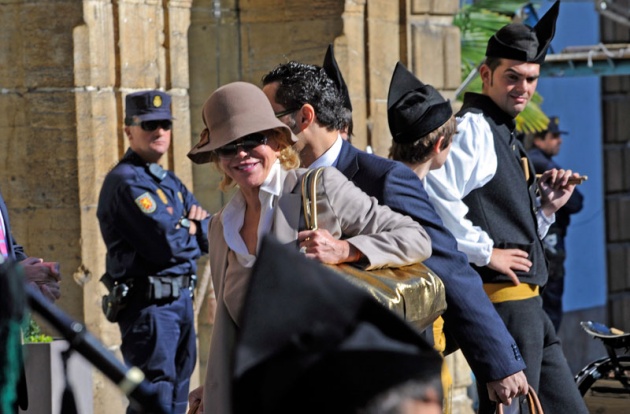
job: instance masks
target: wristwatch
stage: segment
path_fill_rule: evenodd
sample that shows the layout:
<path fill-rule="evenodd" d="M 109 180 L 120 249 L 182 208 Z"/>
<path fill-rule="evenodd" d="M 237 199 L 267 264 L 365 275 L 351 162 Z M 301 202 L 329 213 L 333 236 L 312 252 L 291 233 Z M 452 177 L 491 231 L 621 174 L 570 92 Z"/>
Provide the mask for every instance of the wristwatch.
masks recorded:
<path fill-rule="evenodd" d="M 185 217 L 181 217 L 178 223 L 181 227 L 189 229 L 190 227 L 190 221 L 189 219 Z"/>

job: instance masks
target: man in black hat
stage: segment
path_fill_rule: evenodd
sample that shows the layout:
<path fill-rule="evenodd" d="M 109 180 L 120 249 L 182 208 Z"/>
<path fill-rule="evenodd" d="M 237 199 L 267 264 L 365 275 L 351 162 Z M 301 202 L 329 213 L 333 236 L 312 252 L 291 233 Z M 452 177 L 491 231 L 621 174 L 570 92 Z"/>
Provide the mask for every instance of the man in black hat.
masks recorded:
<path fill-rule="evenodd" d="M 106 176 L 101 190 L 97 212 L 102 235 L 107 248 L 106 273 L 101 279 L 111 293 L 103 298 L 103 309 L 108 319 L 119 324 L 122 339 L 121 350 L 126 363 L 141 369 L 152 386 L 166 412 L 180 414 L 186 411 L 190 379 L 196 360 L 196 341 L 192 301 L 197 259 L 208 250 L 207 232 L 208 214 L 173 172 L 164 170 L 158 163 L 170 148 L 172 120 L 170 96 L 162 91 L 152 90 L 133 93 L 126 96 L 125 119 L 125 133 L 129 140 L 129 148 L 123 158 Z M 142 408 L 129 406 L 127 413 L 143 412 Z"/>
<path fill-rule="evenodd" d="M 556 212 L 556 221 L 552 224 L 543 240 L 548 263 L 549 280 L 542 293 L 543 307 L 549 316 L 556 330 L 559 330 L 562 317 L 562 297 L 564 290 L 565 270 L 564 263 L 566 256 L 565 239 L 570 221 L 570 216 L 582 210 L 583 206 L 583 194 L 576 188 L 565 205 Z M 559 118 L 554 116 L 549 118 L 549 123 L 547 129 L 535 133 L 532 142 L 532 148 L 528 151 L 528 155 L 534 166 L 537 174 L 554 168 L 561 169 L 552 157 L 559 153 L 562 142 L 562 136 L 569 132 L 559 130 Z"/>
<path fill-rule="evenodd" d="M 268 236 L 263 242 L 258 259 L 254 267 L 245 301 L 241 330 L 236 345 L 233 363 L 233 414 L 267 414 L 298 413 L 302 414 L 403 413 L 442 413 L 440 375 L 443 360 L 411 326 L 377 302 L 366 292 L 355 287 L 333 271 L 286 247 Z"/>
<path fill-rule="evenodd" d="M 427 190 L 446 225 L 457 238 L 459 249 L 464 252 L 483 280 L 484 288 L 518 344 L 527 365 L 527 381 L 538 393 L 546 412 L 587 413 L 586 408 L 575 385 L 553 325 L 544 311 L 539 291 L 547 282 L 546 262 L 541 238 L 554 220 L 554 213 L 567 202 L 575 186 L 568 183 L 572 171 L 554 169 L 545 172 L 538 182 L 524 149 L 515 135 L 515 118 L 525 107 L 534 93 L 543 60 L 554 33 L 559 6 L 557 1 L 534 28 L 518 23 L 506 25 L 489 39 L 486 54 L 486 62 L 479 68 L 483 83 L 482 94 L 466 93 L 462 109 L 458 114 L 458 133 L 453 140 L 451 151 L 444 168 L 430 172 L 427 177 Z M 484 392 L 480 392 L 480 413 L 492 413 L 495 409 Z M 536 197 L 537 186 L 541 197 Z"/>
<path fill-rule="evenodd" d="M 344 121 L 344 124 L 341 128 L 341 134 L 342 138 L 351 142 L 353 129 L 352 112 L 352 106 L 347 85 L 339 68 L 334 55 L 333 45 L 331 43 L 327 49 L 322 67 L 328 76 L 334 83 L 342 98 L 343 108 L 342 117 Z"/>
<path fill-rule="evenodd" d="M 424 263 L 441 277 L 444 284 L 448 308 L 443 315 L 447 330 L 462 351 L 480 383 L 487 384 L 492 391 L 492 397 L 508 404 L 514 397 L 527 391 L 527 382 L 523 373 L 526 366 L 514 341 L 484 292 L 479 278 L 468 264 L 466 256 L 458 251 L 456 242 L 452 235 L 444 226 L 416 174 L 401 163 L 360 151 L 341 138 L 343 99 L 335 84 L 321 67 L 295 62 L 290 62 L 280 65 L 263 77 L 263 90 L 269 99 L 278 118 L 289 126 L 300 140 L 296 144 L 303 166 L 310 168 L 322 166 L 334 166 L 366 193 L 393 210 L 409 216 L 422 225 L 432 239 L 432 255 Z"/>

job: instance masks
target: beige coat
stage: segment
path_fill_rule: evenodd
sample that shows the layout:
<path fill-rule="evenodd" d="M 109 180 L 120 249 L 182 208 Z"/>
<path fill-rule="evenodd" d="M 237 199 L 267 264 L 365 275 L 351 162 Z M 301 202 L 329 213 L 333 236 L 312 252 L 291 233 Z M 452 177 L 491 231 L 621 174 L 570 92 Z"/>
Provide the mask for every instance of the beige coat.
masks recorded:
<path fill-rule="evenodd" d="M 367 268 L 390 267 L 401 266 L 425 260 L 431 253 L 430 240 L 424 229 L 409 217 L 398 214 L 387 207 L 378 205 L 377 200 L 366 195 L 336 169 L 331 167 L 325 169 L 318 187 L 318 215 L 319 227 L 327 230 L 336 238 L 343 238 L 360 250 L 370 262 Z M 224 303 L 224 280 L 227 263 L 228 248 L 223 236 L 223 228 L 219 212 L 212 219 L 209 232 L 211 269 L 217 302 L 217 306 L 204 389 L 204 413 L 231 414 L 230 392 L 231 358 L 238 328 L 230 316 Z M 272 233 L 280 242 L 297 247 L 297 229 L 304 226 L 300 222 L 302 204 L 300 178 L 306 170 L 282 171 L 285 176 L 283 190 L 274 213 Z"/>

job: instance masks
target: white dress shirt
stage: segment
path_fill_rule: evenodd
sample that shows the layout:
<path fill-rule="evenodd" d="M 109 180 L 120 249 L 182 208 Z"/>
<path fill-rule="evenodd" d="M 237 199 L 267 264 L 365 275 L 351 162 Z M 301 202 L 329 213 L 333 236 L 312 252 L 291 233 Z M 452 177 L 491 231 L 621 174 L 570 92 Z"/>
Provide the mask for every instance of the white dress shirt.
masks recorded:
<path fill-rule="evenodd" d="M 233 197 L 225 207 L 222 215 L 223 231 L 225 240 L 230 249 L 235 253 L 240 264 L 245 267 L 251 268 L 256 260 L 256 256 L 249 253 L 246 245 L 240 234 L 240 231 L 243 225 L 246 206 L 245 198 L 239 190 Z M 272 226 L 273 212 L 282 190 L 283 180 L 282 168 L 279 161 L 276 161 L 272 167 L 268 176 L 260 188 L 259 193 L 259 197 L 261 205 L 261 211 L 260 220 L 258 228 L 258 242 L 256 251 L 258 251 L 264 235 L 269 234 Z"/>

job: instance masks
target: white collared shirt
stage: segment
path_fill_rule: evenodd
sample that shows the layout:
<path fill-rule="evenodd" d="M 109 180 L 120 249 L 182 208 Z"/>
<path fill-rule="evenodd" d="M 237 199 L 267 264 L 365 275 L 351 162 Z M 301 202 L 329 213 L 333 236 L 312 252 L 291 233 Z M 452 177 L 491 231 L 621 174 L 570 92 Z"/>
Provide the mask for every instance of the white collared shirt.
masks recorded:
<path fill-rule="evenodd" d="M 251 268 L 256 260 L 256 256 L 249 253 L 246 245 L 240 234 L 244 221 L 244 217 L 246 206 L 245 198 L 239 190 L 228 203 L 225 207 L 222 216 L 224 238 L 228 246 L 235 254 L 240 264 L 245 267 Z M 259 197 L 261 205 L 261 209 L 260 222 L 258 226 L 258 238 L 256 251 L 259 250 L 263 236 L 269 233 L 272 227 L 273 213 L 275 207 L 282 190 L 283 180 L 282 168 L 278 159 L 272 167 L 268 176 L 259 189 Z"/>
<path fill-rule="evenodd" d="M 343 140 L 340 133 L 332 146 L 323 154 L 308 167 L 310 169 L 315 169 L 321 167 L 336 166 L 338 157 L 339 157 L 341 151 Z"/>

